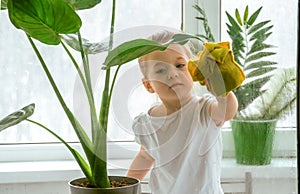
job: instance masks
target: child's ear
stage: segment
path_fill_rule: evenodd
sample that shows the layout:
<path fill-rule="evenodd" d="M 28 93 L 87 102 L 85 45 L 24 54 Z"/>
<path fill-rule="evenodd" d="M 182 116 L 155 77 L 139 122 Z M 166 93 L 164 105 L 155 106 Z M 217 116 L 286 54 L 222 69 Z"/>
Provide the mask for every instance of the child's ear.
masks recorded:
<path fill-rule="evenodd" d="M 142 79 L 142 82 L 144 86 L 148 92 L 153 93 L 155 92 L 151 85 L 149 81 L 145 79 Z"/>

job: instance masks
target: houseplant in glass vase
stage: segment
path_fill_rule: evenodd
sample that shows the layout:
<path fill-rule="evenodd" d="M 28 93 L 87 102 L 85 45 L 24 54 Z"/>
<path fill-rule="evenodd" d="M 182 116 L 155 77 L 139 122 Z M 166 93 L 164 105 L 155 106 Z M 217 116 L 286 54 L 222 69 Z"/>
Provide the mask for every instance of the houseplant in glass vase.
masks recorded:
<path fill-rule="evenodd" d="M 268 60 L 270 56 L 275 55 L 275 52 L 270 52 L 275 46 L 266 43 L 266 41 L 271 34 L 272 25 L 270 20 L 262 21 L 258 22 L 257 19 L 263 7 L 258 8 L 251 16 L 247 5 L 243 13 L 242 18 L 239 10 L 235 8 L 235 14 L 233 17 L 226 11 L 228 21 L 227 26 L 227 32 L 231 39 L 231 45 L 235 60 L 241 67 L 245 73 L 246 79 L 241 86 L 234 90 L 239 103 L 238 111 L 235 117 L 231 122 L 235 148 L 236 161 L 240 164 L 253 165 L 265 165 L 271 162 L 273 142 L 277 120 L 293 109 L 296 101 L 296 68 L 292 67 L 288 68 L 278 68 L 277 62 Z M 205 34 L 197 35 L 208 41 L 214 41 L 214 37 L 211 32 L 205 12 L 206 11 L 197 5 L 193 6 L 201 15 L 195 18 L 202 21 Z"/>
<path fill-rule="evenodd" d="M 160 44 L 154 41 L 143 39 L 137 39 L 128 41 L 114 47 L 114 29 L 116 0 L 112 0 L 112 10 L 108 11 L 111 15 L 110 35 L 108 45 L 102 44 L 91 45 L 81 39 L 80 28 L 82 24 L 81 19 L 75 11 L 93 7 L 101 2 L 101 0 L 33 0 L 1 0 L 1 9 L 8 10 L 10 21 L 15 27 L 25 32 L 27 38 L 34 51 L 47 78 L 58 100 L 73 128 L 77 136 L 83 150 L 84 156 L 71 146 L 53 130 L 40 123 L 28 118 L 34 113 L 35 105 L 31 104 L 15 112 L 0 120 L 0 132 L 23 121 L 26 121 L 39 126 L 53 135 L 66 146 L 77 162 L 85 178 L 74 179 L 70 182 L 71 194 L 94 194 L 98 193 L 129 194 L 137 194 L 141 192 L 139 180 L 128 177 L 116 176 L 109 176 L 107 168 L 107 141 L 108 119 L 110 104 L 114 86 L 120 67 L 130 61 L 155 50 L 165 50 L 169 44 L 175 43 L 184 44 L 191 38 L 198 38 L 193 36 L 185 34 L 177 34 L 168 42 L 164 44 Z M 55 46 L 59 45 L 63 47 L 65 53 L 71 60 L 84 88 L 84 92 L 88 100 L 91 125 L 90 129 L 88 129 L 84 129 L 79 121 L 66 103 L 48 67 L 35 42 L 36 40 L 47 45 Z M 98 52 L 108 52 L 103 65 L 98 69 L 105 72 L 105 78 L 99 112 L 97 109 L 91 79 L 90 67 L 88 58 L 90 53 L 95 52 L 90 49 L 96 47 L 104 46 L 101 48 L 97 48 Z M 81 52 L 81 61 L 77 62 L 69 50 L 68 44 Z M 86 133 L 87 130 L 92 131 L 92 137 L 89 137 Z M 78 64 L 83 64 L 82 70 Z M 119 187 L 119 183 L 126 186 Z M 69 34 L 73 34 L 73 36 L 66 36 Z"/>

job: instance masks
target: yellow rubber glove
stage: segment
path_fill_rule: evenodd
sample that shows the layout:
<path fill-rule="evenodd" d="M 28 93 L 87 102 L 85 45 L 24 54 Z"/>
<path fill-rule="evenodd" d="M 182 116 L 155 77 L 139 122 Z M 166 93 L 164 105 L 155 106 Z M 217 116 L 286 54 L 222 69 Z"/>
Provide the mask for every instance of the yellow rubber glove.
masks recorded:
<path fill-rule="evenodd" d="M 189 60 L 188 64 L 188 68 L 191 75 L 194 81 L 198 81 L 202 85 L 206 85 L 205 80 L 209 80 L 210 87 L 212 91 L 211 92 L 217 96 L 223 95 L 227 95 L 231 91 L 240 86 L 245 79 L 245 74 L 241 68 L 234 60 L 233 52 L 230 49 L 230 42 L 224 42 L 216 43 L 206 42 L 203 51 L 198 52 L 197 57 Z"/>

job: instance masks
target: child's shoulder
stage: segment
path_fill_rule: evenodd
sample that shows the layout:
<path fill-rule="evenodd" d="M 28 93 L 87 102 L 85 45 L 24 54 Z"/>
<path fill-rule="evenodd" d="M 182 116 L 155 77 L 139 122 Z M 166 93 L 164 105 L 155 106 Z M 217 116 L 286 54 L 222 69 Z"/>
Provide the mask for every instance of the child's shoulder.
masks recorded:
<path fill-rule="evenodd" d="M 158 105 L 156 105 L 151 107 L 148 111 L 148 113 L 150 116 L 157 117 L 166 116 L 166 110 L 162 104 Z"/>

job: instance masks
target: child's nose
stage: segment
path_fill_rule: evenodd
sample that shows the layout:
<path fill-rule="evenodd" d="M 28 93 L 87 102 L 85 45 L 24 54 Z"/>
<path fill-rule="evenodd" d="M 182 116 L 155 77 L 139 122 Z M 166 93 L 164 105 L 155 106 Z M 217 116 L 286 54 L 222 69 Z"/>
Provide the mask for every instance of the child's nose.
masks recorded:
<path fill-rule="evenodd" d="M 177 69 L 173 69 L 172 71 L 171 69 L 168 75 L 168 79 L 172 79 L 178 77 L 178 72 L 175 70 Z"/>

